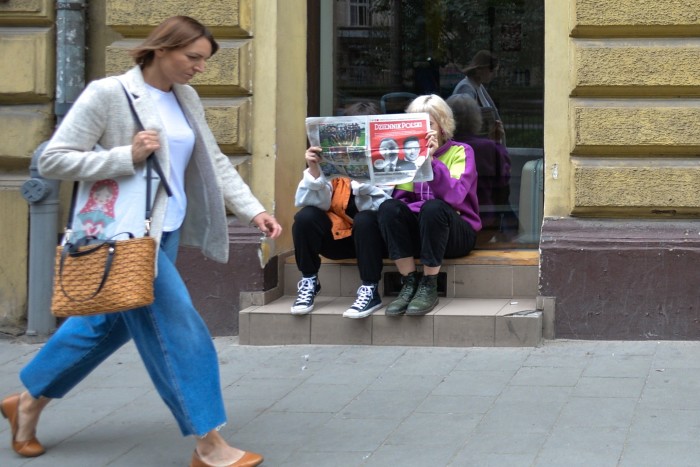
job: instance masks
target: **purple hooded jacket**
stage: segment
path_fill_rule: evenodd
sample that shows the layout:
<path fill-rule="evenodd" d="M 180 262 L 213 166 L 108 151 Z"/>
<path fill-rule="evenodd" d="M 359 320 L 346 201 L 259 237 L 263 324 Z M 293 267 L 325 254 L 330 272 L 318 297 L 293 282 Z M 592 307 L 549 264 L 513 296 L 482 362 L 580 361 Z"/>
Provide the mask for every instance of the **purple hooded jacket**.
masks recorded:
<path fill-rule="evenodd" d="M 433 199 L 441 199 L 447 203 L 477 232 L 481 229 L 477 193 L 477 173 L 473 148 L 466 144 L 450 140 L 435 151 L 432 157 L 433 180 L 428 182 L 419 182 L 397 185 L 392 194 L 393 198 L 403 201 L 409 206 L 412 212 L 419 213 L 421 208 L 425 201 Z"/>

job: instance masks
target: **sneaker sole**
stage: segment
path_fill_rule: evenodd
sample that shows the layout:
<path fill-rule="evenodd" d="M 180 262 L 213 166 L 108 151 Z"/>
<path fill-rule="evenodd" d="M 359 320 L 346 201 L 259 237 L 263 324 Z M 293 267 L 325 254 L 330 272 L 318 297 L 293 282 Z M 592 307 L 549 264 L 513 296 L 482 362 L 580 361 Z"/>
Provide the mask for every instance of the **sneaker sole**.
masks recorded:
<path fill-rule="evenodd" d="M 376 311 L 382 308 L 383 304 L 380 303 L 374 307 L 364 311 L 360 312 L 351 309 L 347 310 L 343 313 L 343 317 L 347 318 L 354 319 L 364 318 L 370 315 Z"/>
<path fill-rule="evenodd" d="M 296 310 L 292 308 L 290 312 L 291 312 L 292 315 L 305 315 L 310 313 L 313 311 L 313 307 L 309 307 L 309 308 L 298 310 Z"/>

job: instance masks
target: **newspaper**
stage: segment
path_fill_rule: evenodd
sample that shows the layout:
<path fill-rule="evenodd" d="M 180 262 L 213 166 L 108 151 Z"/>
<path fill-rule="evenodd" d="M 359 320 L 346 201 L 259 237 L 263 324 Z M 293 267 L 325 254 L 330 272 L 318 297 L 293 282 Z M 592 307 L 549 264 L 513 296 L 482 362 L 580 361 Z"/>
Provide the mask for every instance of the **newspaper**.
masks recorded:
<path fill-rule="evenodd" d="M 482 121 L 482 127 L 478 134 L 482 136 L 490 137 L 493 131 L 496 124 L 496 113 L 494 109 L 490 107 L 481 107 Z"/>
<path fill-rule="evenodd" d="M 344 176 L 362 183 L 368 183 L 380 186 L 394 185 L 414 181 L 430 181 L 433 176 L 430 163 L 426 163 L 428 152 L 426 134 L 430 127 L 428 113 L 327 117 L 310 117 L 306 119 L 307 136 L 311 145 L 322 147 L 320 167 L 327 179 Z"/>

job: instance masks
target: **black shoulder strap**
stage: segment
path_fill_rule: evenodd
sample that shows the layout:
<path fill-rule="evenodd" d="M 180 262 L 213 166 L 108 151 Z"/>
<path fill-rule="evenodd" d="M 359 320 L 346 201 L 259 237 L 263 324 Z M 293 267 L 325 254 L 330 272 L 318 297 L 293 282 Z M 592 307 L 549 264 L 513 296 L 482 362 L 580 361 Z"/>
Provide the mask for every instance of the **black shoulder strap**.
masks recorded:
<path fill-rule="evenodd" d="M 146 170 L 147 174 L 146 187 L 146 202 L 145 209 L 146 235 L 150 235 L 150 224 L 152 209 L 152 195 L 151 190 L 152 170 L 156 171 L 168 196 L 172 196 L 172 192 L 165 176 L 156 156 L 153 152 L 146 160 Z M 77 201 L 77 194 L 79 186 L 79 182 L 75 181 L 73 187 L 70 206 L 65 231 L 69 236 L 72 228 L 73 218 Z M 121 80 L 117 79 L 125 93 L 132 113 L 138 126 L 143 129 L 144 128 L 137 113 L 136 113 L 131 94 L 128 91 Z"/>
<path fill-rule="evenodd" d="M 157 158 L 153 152 L 147 159 L 147 165 L 152 164 L 153 168 L 159 176 L 166 192 L 168 196 L 172 196 L 172 192 L 171 190 Z M 132 96 L 126 88 L 123 82 L 117 78 L 115 78 L 120 84 L 125 94 L 134 118 L 138 125 L 142 130 L 145 129 L 135 109 Z M 146 174 L 150 176 L 150 172 Z M 150 191 L 150 183 L 148 189 Z M 146 170 L 149 171 L 150 167 Z"/>

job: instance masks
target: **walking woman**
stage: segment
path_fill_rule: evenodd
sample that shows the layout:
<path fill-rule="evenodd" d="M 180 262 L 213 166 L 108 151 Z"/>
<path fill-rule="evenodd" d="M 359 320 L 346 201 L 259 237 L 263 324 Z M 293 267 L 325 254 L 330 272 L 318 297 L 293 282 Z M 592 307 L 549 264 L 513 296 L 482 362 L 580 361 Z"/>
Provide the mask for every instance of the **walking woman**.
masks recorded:
<path fill-rule="evenodd" d="M 203 107 L 195 90 L 186 84 L 197 74 L 204 71 L 206 62 L 219 47 L 209 30 L 192 18 L 177 15 L 162 22 L 131 54 L 137 66 L 121 76 L 94 81 L 83 92 L 54 135 L 40 159 L 39 170 L 47 178 L 87 182 L 141 175 L 145 158 L 154 151 L 174 195 L 170 198 L 159 188 L 154 202 L 151 235 L 158 241 L 157 274 L 154 284 L 155 300 L 151 305 L 129 311 L 84 317 L 72 317 L 65 321 L 32 361 L 19 374 L 26 391 L 4 398 L 0 406 L 11 427 L 12 447 L 20 456 L 33 457 L 45 453 L 35 434 L 41 412 L 52 399 L 62 397 L 119 347 L 133 339 L 155 387 L 175 418 L 183 435 L 197 438 L 191 466 L 256 466 L 262 462 L 262 456 L 231 447 L 217 431 L 227 422 L 220 386 L 217 356 L 208 329 L 193 306 L 187 290 L 174 264 L 179 243 L 200 247 L 205 256 L 223 263 L 228 260 L 226 207 L 245 223 L 249 221 L 272 239 L 281 235 L 281 225 L 264 209 L 218 147 L 204 117 Z M 140 129 L 130 108 L 126 90 L 143 125 Z"/>
<path fill-rule="evenodd" d="M 465 256 L 474 248 L 477 233 L 481 228 L 477 196 L 477 175 L 473 150 L 468 145 L 451 140 L 455 127 L 452 110 L 443 99 L 436 95 L 423 95 L 413 100 L 406 109 L 406 113 L 423 112 L 429 113 L 431 130 L 426 135 L 431 154 L 430 161 L 434 176 L 431 181 L 406 183 L 396 186 L 390 199 L 380 205 L 378 211 L 379 225 L 391 258 L 402 276 L 402 286 L 398 298 L 387 306 L 386 316 L 411 315 L 418 316 L 428 314 L 438 304 L 437 281 L 443 259 Z M 414 258 L 419 258 L 423 267 L 422 276 L 417 270 Z"/>

